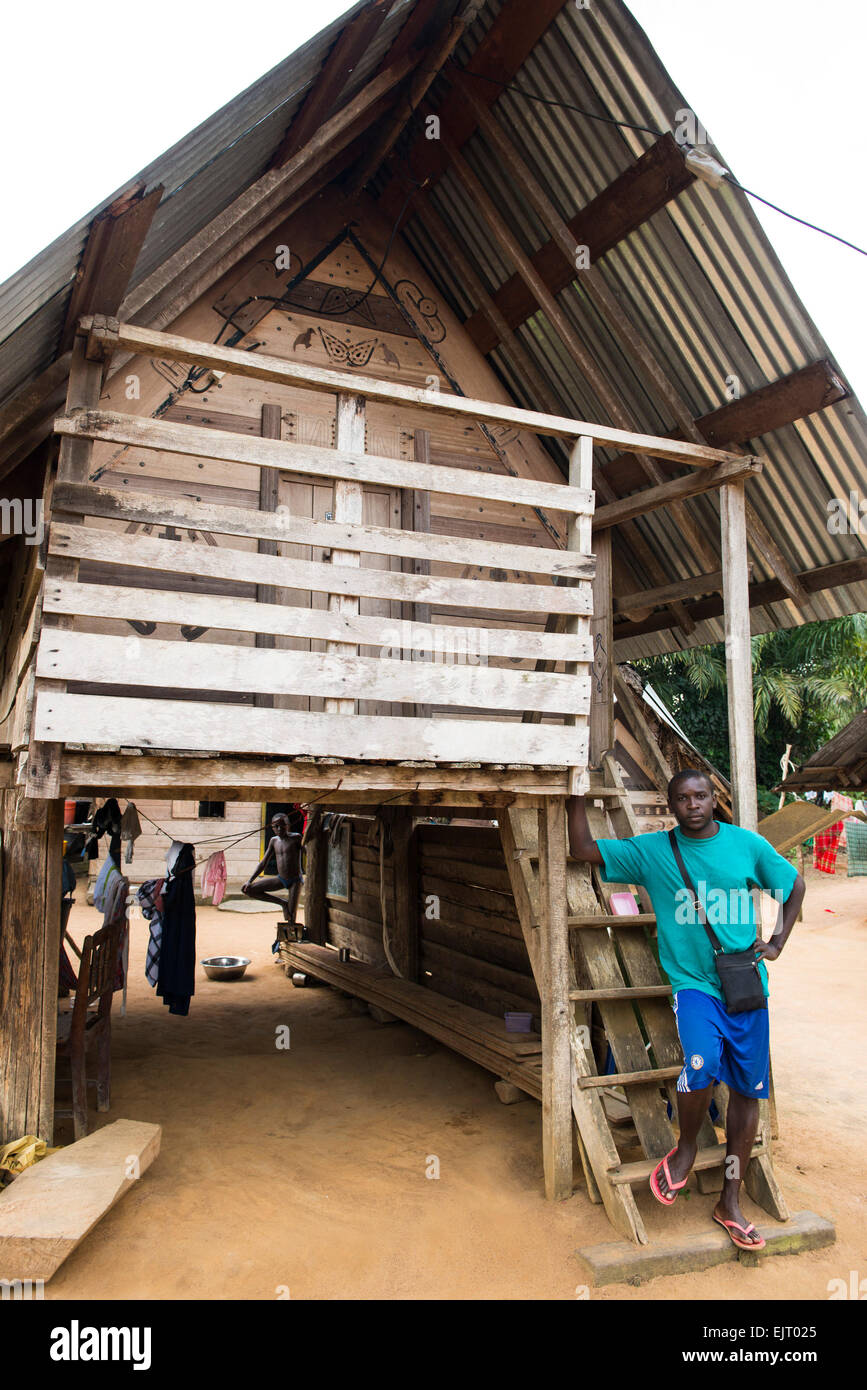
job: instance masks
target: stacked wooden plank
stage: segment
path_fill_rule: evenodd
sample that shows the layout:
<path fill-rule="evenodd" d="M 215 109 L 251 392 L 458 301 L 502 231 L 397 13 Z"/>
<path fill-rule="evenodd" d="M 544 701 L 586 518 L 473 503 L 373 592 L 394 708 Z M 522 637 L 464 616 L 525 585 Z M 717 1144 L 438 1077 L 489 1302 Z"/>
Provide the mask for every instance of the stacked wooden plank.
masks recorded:
<path fill-rule="evenodd" d="M 541 1043 L 537 1038 L 507 1033 L 503 1023 L 498 1023 L 485 1013 L 407 981 L 401 980 L 358 960 L 340 963 L 334 950 L 304 943 L 288 943 L 283 948 L 283 957 L 289 967 L 313 976 L 381 1008 L 433 1037 L 502 1078 L 511 1081 L 528 1094 L 541 1100 Z"/>

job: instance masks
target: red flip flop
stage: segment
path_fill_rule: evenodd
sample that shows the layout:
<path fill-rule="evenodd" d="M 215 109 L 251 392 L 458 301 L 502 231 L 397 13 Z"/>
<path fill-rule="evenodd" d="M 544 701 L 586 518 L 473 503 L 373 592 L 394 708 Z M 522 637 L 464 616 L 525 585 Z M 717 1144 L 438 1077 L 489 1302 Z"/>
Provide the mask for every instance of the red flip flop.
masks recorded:
<path fill-rule="evenodd" d="M 766 1240 L 761 1237 L 759 1242 L 753 1242 L 738 1239 L 732 1228 L 742 1233 L 744 1237 L 757 1230 L 753 1223 L 743 1226 L 736 1222 L 723 1220 L 714 1214 L 712 1219 L 724 1228 L 735 1246 L 741 1249 L 755 1251 L 765 1248 Z"/>
<path fill-rule="evenodd" d="M 676 1145 L 660 1162 L 656 1167 L 650 1177 L 650 1188 L 657 1201 L 664 1205 L 669 1206 L 674 1204 L 677 1192 L 685 1186 L 689 1178 L 689 1173 L 681 1182 L 675 1183 L 671 1178 L 670 1171 L 668 1165 L 668 1159 L 678 1150 Z M 663 1171 L 669 1186 L 670 1196 L 663 1195 L 659 1188 L 658 1182 L 659 1170 Z"/>

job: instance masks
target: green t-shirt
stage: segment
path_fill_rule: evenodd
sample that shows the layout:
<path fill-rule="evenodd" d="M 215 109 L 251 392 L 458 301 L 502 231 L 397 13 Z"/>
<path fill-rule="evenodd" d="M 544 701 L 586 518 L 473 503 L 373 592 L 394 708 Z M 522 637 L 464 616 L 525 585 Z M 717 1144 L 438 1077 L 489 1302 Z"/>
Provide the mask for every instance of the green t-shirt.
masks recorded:
<path fill-rule="evenodd" d="M 666 832 L 654 832 L 623 839 L 600 839 L 596 842 L 603 857 L 602 876 L 606 881 L 643 885 L 650 897 L 656 915 L 660 961 L 675 994 L 681 989 L 696 989 L 722 1000 L 711 944 L 692 904 L 692 895 L 686 890 Z M 779 854 L 763 836 L 742 828 L 718 822 L 716 835 L 702 839 L 688 837 L 677 826 L 675 831 L 683 858 L 709 922 L 725 951 L 747 950 L 756 938 L 756 918 L 750 887 L 756 886 L 786 901 L 797 877 L 796 868 Z M 766 965 L 758 964 L 766 996 L 768 992 Z"/>

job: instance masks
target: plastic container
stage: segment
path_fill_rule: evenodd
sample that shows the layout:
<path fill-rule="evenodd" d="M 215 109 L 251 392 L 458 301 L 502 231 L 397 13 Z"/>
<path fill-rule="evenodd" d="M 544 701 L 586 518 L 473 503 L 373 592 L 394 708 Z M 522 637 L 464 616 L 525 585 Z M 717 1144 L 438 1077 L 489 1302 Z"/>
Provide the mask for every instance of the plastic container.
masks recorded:
<path fill-rule="evenodd" d="M 610 896 L 610 906 L 612 914 L 616 916 L 639 915 L 640 909 L 635 897 L 630 891 L 613 892 Z"/>
<path fill-rule="evenodd" d="M 532 1021 L 533 1017 L 531 1013 L 519 1012 L 506 1012 L 504 1016 L 506 1031 L 514 1033 L 528 1033 L 532 1032 Z"/>

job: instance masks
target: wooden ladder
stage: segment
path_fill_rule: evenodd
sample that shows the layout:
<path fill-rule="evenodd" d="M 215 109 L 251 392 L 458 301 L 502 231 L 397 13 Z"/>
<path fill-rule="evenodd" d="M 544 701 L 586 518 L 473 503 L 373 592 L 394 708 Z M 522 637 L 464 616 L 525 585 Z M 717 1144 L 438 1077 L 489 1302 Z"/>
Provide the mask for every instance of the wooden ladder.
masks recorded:
<path fill-rule="evenodd" d="M 612 892 L 634 889 L 629 885 L 607 884 L 584 863 L 568 859 L 566 877 L 570 944 L 569 1001 L 572 1066 L 572 1108 L 577 1130 L 578 1148 L 590 1200 L 602 1203 L 617 1231 L 640 1244 L 649 1240 L 631 1188 L 646 1183 L 657 1162 L 676 1145 L 676 1136 L 667 1114 L 667 1100 L 676 1114 L 675 1082 L 684 1062 L 667 983 L 663 980 L 649 930 L 656 920 L 650 911 L 624 917 L 607 913 Z M 544 983 L 537 968 L 541 955 L 540 898 L 537 812 L 513 809 L 504 813 L 500 823 L 504 852 L 523 931 L 541 995 Z M 620 838 L 636 834 L 636 823 L 614 757 L 604 755 L 600 772 L 593 772 L 587 799 L 588 820 L 594 838 Z M 781 1221 L 789 1216 L 771 1166 L 767 1104 L 762 1102 L 759 1136 L 744 1181 L 750 1196 Z M 700 1191 L 719 1190 L 725 1153 L 708 1114 L 701 1125 L 695 1168 Z M 615 1126 L 605 1104 L 611 1088 L 623 1088 L 642 1159 L 623 1162 L 615 1142 Z M 616 1069 L 613 1073 L 600 1075 L 592 1046 L 592 1028 L 598 1017 Z M 721 1085 L 714 1096 L 723 1115 L 727 1098 Z"/>

